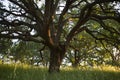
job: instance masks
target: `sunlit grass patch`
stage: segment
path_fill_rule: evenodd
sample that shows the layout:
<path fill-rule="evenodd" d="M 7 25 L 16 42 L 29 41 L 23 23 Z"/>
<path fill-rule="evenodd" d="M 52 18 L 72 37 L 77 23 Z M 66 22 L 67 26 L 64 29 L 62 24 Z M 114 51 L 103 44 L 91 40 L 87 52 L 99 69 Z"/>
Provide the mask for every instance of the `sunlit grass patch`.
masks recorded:
<path fill-rule="evenodd" d="M 99 70 L 106 71 L 116 72 L 120 72 L 120 67 L 113 66 L 107 65 L 103 65 L 99 66 L 95 66 L 94 69 L 98 70 L 97 69 Z"/>
<path fill-rule="evenodd" d="M 120 68 L 111 66 L 102 66 L 88 67 L 84 67 L 74 68 L 70 67 L 62 68 L 61 72 L 60 73 L 48 74 L 48 72 L 46 68 L 43 68 L 31 66 L 25 64 L 23 65 L 24 64 L 17 65 L 19 64 L 6 65 L 0 64 L 0 80 L 120 80 L 120 72 L 119 70 Z"/>

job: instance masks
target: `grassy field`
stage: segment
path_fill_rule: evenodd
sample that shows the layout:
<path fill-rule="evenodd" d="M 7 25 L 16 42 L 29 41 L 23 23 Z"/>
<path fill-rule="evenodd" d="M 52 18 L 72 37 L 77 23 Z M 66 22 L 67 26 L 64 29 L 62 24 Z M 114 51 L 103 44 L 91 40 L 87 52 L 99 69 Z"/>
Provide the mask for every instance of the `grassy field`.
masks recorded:
<path fill-rule="evenodd" d="M 66 67 L 68 68 L 62 68 L 61 72 L 60 73 L 50 74 L 47 73 L 47 69 L 43 68 L 39 68 L 26 65 L 6 65 L 0 64 L 0 80 L 120 80 L 120 68 L 109 66 L 102 66 L 91 68 L 86 68 L 86 67 L 74 69 L 70 68 Z"/>

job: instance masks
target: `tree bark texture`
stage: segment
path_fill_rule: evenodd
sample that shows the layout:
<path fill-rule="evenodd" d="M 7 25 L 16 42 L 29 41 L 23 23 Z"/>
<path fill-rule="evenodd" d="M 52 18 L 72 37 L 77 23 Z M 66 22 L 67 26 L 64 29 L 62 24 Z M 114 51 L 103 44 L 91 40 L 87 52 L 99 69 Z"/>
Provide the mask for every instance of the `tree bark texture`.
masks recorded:
<path fill-rule="evenodd" d="M 60 48 L 60 49 L 56 47 L 49 50 L 51 51 L 50 54 L 50 58 L 49 71 L 51 73 L 56 72 L 60 72 L 60 66 L 64 57 L 65 53 L 65 49 L 64 48 Z"/>

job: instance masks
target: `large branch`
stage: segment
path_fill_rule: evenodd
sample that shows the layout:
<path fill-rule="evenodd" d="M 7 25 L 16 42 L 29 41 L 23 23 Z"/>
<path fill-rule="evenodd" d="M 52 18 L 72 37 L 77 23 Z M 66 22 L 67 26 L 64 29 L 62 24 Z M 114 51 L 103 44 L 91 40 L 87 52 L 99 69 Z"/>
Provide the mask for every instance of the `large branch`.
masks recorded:
<path fill-rule="evenodd" d="M 29 14 L 32 15 L 33 19 L 35 16 L 36 21 L 40 21 L 39 22 L 42 26 L 43 22 L 42 19 L 43 21 L 43 15 L 42 11 L 41 11 L 33 0 L 28 0 L 30 1 L 25 0 L 21 0 L 21 1 L 27 9 Z"/>
<path fill-rule="evenodd" d="M 92 14 L 91 17 L 92 19 L 92 17 L 95 18 L 102 20 L 112 19 L 113 20 L 118 21 L 116 22 L 120 23 L 120 16 L 105 16 L 107 15 L 103 16 L 103 15 Z"/>
<path fill-rule="evenodd" d="M 86 29 L 84 28 L 82 28 L 80 27 L 88 21 L 92 11 L 93 4 L 88 4 L 86 5 L 85 5 L 81 11 L 78 22 L 77 23 L 72 29 L 69 33 L 66 39 L 67 45 L 69 43 L 72 38 L 72 37 L 76 36 L 74 35 L 76 32 L 79 33 L 83 31 L 84 30 Z M 80 29 L 81 29 L 81 30 L 80 31 Z M 78 32 L 78 31 L 79 31 L 80 32 Z"/>
<path fill-rule="evenodd" d="M 18 17 L 22 17 L 27 18 L 33 21 L 36 21 L 34 19 L 29 16 L 28 17 L 26 13 L 21 13 L 20 11 L 18 15 L 18 13 L 17 10 L 14 14 L 13 11 L 8 11 L 10 10 L 0 8 L 1 11 L 6 12 L 9 14 L 5 16 L 1 16 L 4 17 L 6 17 L 10 15 L 12 15 Z"/>
<path fill-rule="evenodd" d="M 120 32 L 113 27 L 111 27 L 105 24 L 104 20 L 109 19 L 117 20 L 115 19 L 120 20 L 118 19 L 119 17 L 106 16 L 102 17 L 104 16 L 98 16 L 100 17 L 93 16 L 95 17 L 90 18 L 95 21 L 101 25 L 101 27 L 104 27 L 102 28 L 110 32 L 111 33 L 115 33 L 119 35 L 120 35 Z M 119 23 L 120 23 L 120 22 L 119 21 Z"/>
<path fill-rule="evenodd" d="M 27 12 L 29 13 L 28 9 L 23 5 L 17 2 L 19 1 L 15 0 L 9 0 L 9 1 L 23 9 Z"/>
<path fill-rule="evenodd" d="M 27 36 L 20 36 L 22 35 L 17 36 L 8 34 L 0 34 L 0 37 L 4 38 L 15 39 L 20 39 L 26 41 L 31 41 L 39 43 L 41 43 L 45 44 L 46 43 L 42 40 L 37 39 L 33 37 Z"/>
<path fill-rule="evenodd" d="M 2 19 L 1 21 L 0 19 L 0 23 L 1 25 L 14 26 L 12 27 L 17 28 L 19 26 L 23 25 L 28 27 L 32 29 L 34 29 L 32 28 L 36 29 L 35 24 L 30 24 L 26 22 L 18 20 L 19 19 L 16 19 L 12 21 L 11 22 L 4 19 Z"/>
<path fill-rule="evenodd" d="M 99 4 L 97 3 L 103 3 L 110 2 L 119 1 L 120 2 L 119 0 L 95 0 L 95 3 Z"/>
<path fill-rule="evenodd" d="M 104 41 L 110 44 L 114 44 L 115 43 L 118 44 L 120 43 L 120 42 L 119 38 L 115 38 L 114 36 L 109 36 L 104 34 L 97 31 L 93 31 L 88 29 L 89 28 L 86 28 L 86 32 L 90 35 L 95 39 L 100 41 Z M 97 36 L 99 35 L 103 36 L 101 37 Z M 95 33 L 96 33 L 96 34 L 95 35 Z M 113 42 L 114 42 L 114 43 L 113 43 Z"/>
<path fill-rule="evenodd" d="M 58 21 L 58 25 L 57 32 L 56 41 L 59 41 L 60 39 L 61 34 L 63 29 L 64 23 L 65 25 L 64 20 L 64 16 L 67 12 L 71 5 L 72 4 L 77 0 L 70 1 L 72 0 L 67 0 L 64 8 L 61 13 Z"/>
<path fill-rule="evenodd" d="M 86 23 L 89 19 L 91 15 L 92 9 L 96 4 L 100 4 L 110 2 L 119 1 L 120 2 L 119 0 L 95 0 L 95 2 L 91 3 L 87 3 L 82 9 L 79 17 L 79 21 L 77 23 L 73 28 L 68 35 L 66 39 L 66 43 L 69 43 L 72 38 L 74 35 L 74 34 L 80 27 L 81 26 Z M 113 19 L 117 20 L 119 23 L 119 17 Z M 110 16 L 109 18 L 114 18 Z M 105 16 L 104 19 L 106 18 Z M 87 11 L 87 12 L 86 13 L 86 11 Z M 97 15 L 97 17 L 98 17 L 98 16 Z M 102 19 L 103 19 L 103 18 L 102 17 Z"/>

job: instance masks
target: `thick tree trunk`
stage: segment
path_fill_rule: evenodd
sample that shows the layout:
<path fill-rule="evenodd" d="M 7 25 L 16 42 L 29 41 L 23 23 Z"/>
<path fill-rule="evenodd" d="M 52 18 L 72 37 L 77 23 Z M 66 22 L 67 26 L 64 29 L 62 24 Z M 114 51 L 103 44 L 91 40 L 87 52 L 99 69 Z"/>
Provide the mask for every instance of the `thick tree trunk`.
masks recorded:
<path fill-rule="evenodd" d="M 65 53 L 65 52 L 64 48 L 58 49 L 60 48 L 56 48 L 49 50 L 51 51 L 50 55 L 50 59 L 49 72 L 51 73 L 56 72 L 60 72 L 60 66 L 64 57 Z"/>

